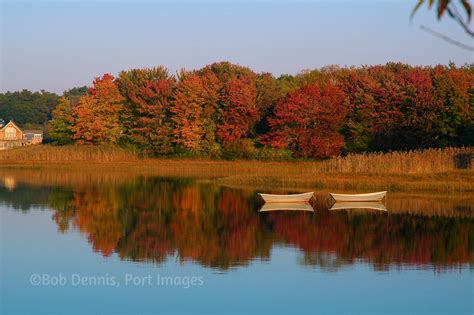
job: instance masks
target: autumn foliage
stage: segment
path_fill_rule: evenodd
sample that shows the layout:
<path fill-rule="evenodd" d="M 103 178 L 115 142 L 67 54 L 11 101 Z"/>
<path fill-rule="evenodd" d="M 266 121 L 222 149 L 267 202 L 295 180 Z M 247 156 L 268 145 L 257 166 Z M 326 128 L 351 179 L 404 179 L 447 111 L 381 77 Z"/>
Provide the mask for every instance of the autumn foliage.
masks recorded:
<path fill-rule="evenodd" d="M 255 84 L 250 78 L 243 76 L 237 78 L 233 78 L 226 83 L 223 90 L 221 99 L 223 107 L 223 120 L 218 129 L 218 133 L 224 143 L 233 141 L 247 136 L 251 128 L 257 121 L 259 117 L 259 112 L 256 106 L 256 100 L 257 92 Z"/>
<path fill-rule="evenodd" d="M 80 144 L 96 144 L 115 143 L 121 134 L 122 127 L 119 119 L 122 111 L 124 98 L 120 93 L 115 82 L 115 78 L 111 74 L 107 74 L 94 80 L 93 85 L 85 96 L 81 97 L 78 103 L 73 110 L 74 124 L 72 128 L 74 134 L 73 138 Z"/>
<path fill-rule="evenodd" d="M 289 92 L 285 98 L 278 102 L 274 110 L 274 116 L 268 119 L 271 131 L 263 137 L 263 141 L 275 148 L 280 149 L 288 149 L 303 157 L 327 157 L 339 154 L 343 144 L 343 138 L 339 131 L 342 126 L 343 120 L 347 112 L 346 98 L 343 92 L 337 87 L 331 84 L 320 86 L 317 84 L 312 84 L 301 88 L 293 92 Z"/>
<path fill-rule="evenodd" d="M 217 126 L 215 120 L 218 110 L 219 91 L 220 83 L 214 72 L 206 71 L 201 74 L 193 73 L 181 73 L 182 77 L 175 90 L 173 104 L 171 110 L 176 128 L 174 128 L 173 133 L 176 144 L 186 150 L 196 153 L 207 152 L 211 151 L 216 142 L 215 134 Z"/>
<path fill-rule="evenodd" d="M 148 69 L 137 69 L 121 72 L 118 79 L 118 86 L 122 94 L 125 98 L 122 116 L 124 138 L 137 145 L 147 153 L 156 154 L 169 154 L 172 150 L 172 123 L 170 110 L 175 82 L 174 78 L 169 75 L 167 70 L 162 67 Z"/>
<path fill-rule="evenodd" d="M 61 99 L 50 123 L 49 129 L 54 142 L 59 145 L 75 142 L 79 144 L 114 144 L 133 147 L 147 155 L 193 155 L 232 158 L 276 158 L 289 155 L 300 158 L 325 158 L 341 154 L 374 151 L 406 150 L 423 148 L 474 145 L 474 65 L 456 66 L 415 67 L 400 63 L 352 68 L 327 67 L 320 69 L 304 71 L 296 75 L 283 75 L 277 78 L 268 73 L 256 73 L 248 68 L 221 61 L 193 71 L 183 70 L 173 77 L 165 68 L 135 69 L 121 72 L 117 79 L 108 74 L 96 79 L 88 92 L 77 100 Z"/>

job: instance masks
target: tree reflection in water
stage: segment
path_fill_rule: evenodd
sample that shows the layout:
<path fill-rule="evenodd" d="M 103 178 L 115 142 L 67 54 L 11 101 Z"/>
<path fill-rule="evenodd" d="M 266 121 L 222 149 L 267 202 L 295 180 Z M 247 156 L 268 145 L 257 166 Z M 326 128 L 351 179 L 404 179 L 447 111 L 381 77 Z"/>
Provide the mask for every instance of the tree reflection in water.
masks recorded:
<path fill-rule="evenodd" d="M 91 243 L 93 250 L 107 257 L 115 253 L 122 259 L 159 264 L 176 255 L 181 262 L 190 261 L 206 266 L 224 270 L 245 265 L 256 259 L 269 260 L 273 246 L 291 246 L 301 250 L 300 265 L 331 271 L 362 261 L 381 271 L 394 266 L 402 267 L 406 265 L 421 268 L 432 267 L 439 270 L 467 265 L 472 266 L 474 262 L 474 220 L 470 212 L 463 208 L 462 215 L 427 215 L 417 209 L 415 203 L 398 202 L 405 207 L 409 205 L 414 211 L 363 212 L 341 211 L 328 211 L 324 198 L 317 198 L 314 212 L 275 212 L 257 213 L 260 201 L 253 190 L 234 189 L 182 179 L 178 180 L 143 177 L 117 184 L 109 183 L 64 187 L 43 187 L 19 185 L 11 191 L 0 188 L 0 202 L 12 204 L 22 210 L 28 206 L 20 203 L 21 196 L 28 196 L 28 202 L 35 203 L 31 198 L 31 190 L 37 191 L 41 201 L 54 211 L 53 218 L 60 232 L 64 233 L 71 229 L 78 229 Z"/>

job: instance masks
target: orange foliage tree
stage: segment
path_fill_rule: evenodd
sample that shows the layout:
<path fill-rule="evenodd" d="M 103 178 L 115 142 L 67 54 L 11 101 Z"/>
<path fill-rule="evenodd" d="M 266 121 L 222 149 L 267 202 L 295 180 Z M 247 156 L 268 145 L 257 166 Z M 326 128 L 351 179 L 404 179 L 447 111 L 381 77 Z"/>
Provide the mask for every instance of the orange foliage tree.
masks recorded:
<path fill-rule="evenodd" d="M 80 144 L 95 144 L 116 143 L 122 131 L 122 127 L 119 120 L 120 115 L 123 109 L 123 104 L 124 98 L 120 93 L 116 84 L 115 78 L 111 74 L 106 74 L 99 78 L 96 78 L 93 82 L 93 86 L 89 89 L 88 93 L 80 98 L 78 103 L 74 108 L 75 123 L 73 127 L 74 139 Z"/>
<path fill-rule="evenodd" d="M 216 115 L 217 115 L 220 84 L 218 79 L 212 71 L 204 71 L 200 73 L 193 72 L 191 73 L 185 72 L 181 73 L 181 77 L 175 92 L 173 104 L 171 110 L 175 127 L 173 131 L 175 142 L 181 147 L 194 153 L 208 152 L 212 153 L 217 145 L 215 137 L 216 125 Z"/>

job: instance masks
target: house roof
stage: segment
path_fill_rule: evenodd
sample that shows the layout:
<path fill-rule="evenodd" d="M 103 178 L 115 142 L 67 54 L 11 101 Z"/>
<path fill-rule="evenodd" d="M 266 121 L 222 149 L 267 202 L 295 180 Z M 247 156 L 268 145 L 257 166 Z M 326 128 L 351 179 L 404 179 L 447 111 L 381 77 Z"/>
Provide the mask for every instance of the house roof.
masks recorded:
<path fill-rule="evenodd" d="M 39 134 L 43 134 L 43 131 L 41 130 L 25 130 L 23 131 L 25 134 L 28 133 Z"/>
<path fill-rule="evenodd" d="M 13 120 L 11 120 L 7 123 L 1 128 L 0 129 L 1 130 L 3 131 L 7 127 L 11 125 L 15 126 L 14 127 L 22 132 L 23 132 L 20 127 L 19 127 L 15 124 Z"/>

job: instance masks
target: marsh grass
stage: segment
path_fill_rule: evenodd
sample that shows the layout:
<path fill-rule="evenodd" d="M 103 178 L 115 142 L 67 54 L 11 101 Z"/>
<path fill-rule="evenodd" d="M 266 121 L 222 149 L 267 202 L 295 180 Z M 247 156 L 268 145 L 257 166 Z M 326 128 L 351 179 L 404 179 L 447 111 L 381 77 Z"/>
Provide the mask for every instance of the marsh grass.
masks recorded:
<path fill-rule="evenodd" d="M 101 173 L 106 177 L 113 173 L 120 174 L 119 177 L 149 176 L 180 177 L 190 177 L 229 186 L 275 188 L 279 187 L 297 189 L 331 189 L 359 191 L 384 190 L 395 191 L 474 191 L 474 172 L 471 165 L 466 169 L 458 169 L 459 156 L 472 159 L 473 148 L 459 148 L 431 149 L 420 151 L 363 154 L 339 157 L 324 161 L 273 162 L 251 161 L 231 161 L 200 159 L 142 159 L 138 154 L 115 147 L 71 146 L 58 147 L 41 145 L 0 152 L 0 174 L 4 174 L 7 170 L 19 169 L 28 170 L 34 169 L 51 174 L 58 173 L 59 179 L 65 171 L 78 177 L 91 178 Z"/>
<path fill-rule="evenodd" d="M 67 162 L 112 162 L 135 161 L 139 160 L 138 154 L 115 146 L 63 146 L 35 145 L 37 146 L 32 146 L 8 150 L 0 151 L 0 161 L 3 164 L 8 164 L 20 162 L 52 162 L 56 163 Z"/>
<path fill-rule="evenodd" d="M 317 171 L 327 173 L 352 173 L 375 174 L 389 174 L 406 173 L 421 174 L 445 172 L 456 170 L 461 167 L 472 168 L 470 161 L 474 155 L 474 148 L 445 148 L 443 149 L 431 149 L 403 152 L 377 153 L 362 154 L 356 155 L 352 154 L 344 157 L 337 157 L 321 163 L 317 166 Z"/>

